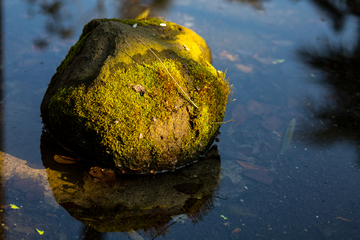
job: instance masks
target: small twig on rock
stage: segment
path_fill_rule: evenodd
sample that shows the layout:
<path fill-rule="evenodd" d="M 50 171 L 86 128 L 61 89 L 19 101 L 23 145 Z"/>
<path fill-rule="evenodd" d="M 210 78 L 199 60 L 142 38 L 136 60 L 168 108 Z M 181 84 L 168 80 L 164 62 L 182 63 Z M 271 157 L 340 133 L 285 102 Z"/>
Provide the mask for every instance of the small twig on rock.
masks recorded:
<path fill-rule="evenodd" d="M 159 57 L 144 43 L 138 38 L 136 36 L 132 35 L 135 39 L 136 39 L 147 48 L 152 52 L 152 53 L 159 61 L 165 69 L 168 74 L 171 78 L 176 84 L 178 87 L 186 97 L 193 105 L 193 107 L 194 105 L 197 109 L 198 107 L 191 99 L 188 95 L 181 87 L 179 84 L 170 73 L 165 65 Z"/>

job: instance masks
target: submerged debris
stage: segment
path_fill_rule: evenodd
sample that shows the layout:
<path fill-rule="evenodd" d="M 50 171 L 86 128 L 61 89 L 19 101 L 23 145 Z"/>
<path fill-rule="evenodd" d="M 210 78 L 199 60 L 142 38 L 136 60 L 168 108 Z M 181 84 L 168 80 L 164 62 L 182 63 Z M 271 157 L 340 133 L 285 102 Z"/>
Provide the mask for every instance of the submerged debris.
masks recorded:
<path fill-rule="evenodd" d="M 296 123 L 296 119 L 295 118 L 291 120 L 288 126 L 284 136 L 283 145 L 281 150 L 281 154 L 284 154 L 286 150 L 287 150 L 292 139 Z"/>

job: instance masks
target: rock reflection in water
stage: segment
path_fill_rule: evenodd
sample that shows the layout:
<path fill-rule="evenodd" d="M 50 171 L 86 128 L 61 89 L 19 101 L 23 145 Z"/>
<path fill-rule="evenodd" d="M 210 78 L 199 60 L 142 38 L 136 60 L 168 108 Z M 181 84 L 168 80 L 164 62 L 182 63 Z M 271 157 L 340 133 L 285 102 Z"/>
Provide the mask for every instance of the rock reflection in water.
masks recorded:
<path fill-rule="evenodd" d="M 44 132 L 41 141 L 41 148 L 42 160 L 47 172 L 50 186 L 57 202 L 63 207 L 76 219 L 100 232 L 122 232 L 143 231 L 147 235 L 152 236 L 165 235 L 168 231 L 174 217 L 185 213 L 191 221 L 196 222 L 202 219 L 213 206 L 213 199 L 219 186 L 220 174 L 220 158 L 216 148 L 212 148 L 203 160 L 174 172 L 151 175 L 124 175 L 118 174 L 114 183 L 94 182 L 89 172 L 91 164 L 83 161 L 70 165 L 54 162 L 54 154 L 66 155 L 63 149 L 51 140 L 50 136 Z"/>

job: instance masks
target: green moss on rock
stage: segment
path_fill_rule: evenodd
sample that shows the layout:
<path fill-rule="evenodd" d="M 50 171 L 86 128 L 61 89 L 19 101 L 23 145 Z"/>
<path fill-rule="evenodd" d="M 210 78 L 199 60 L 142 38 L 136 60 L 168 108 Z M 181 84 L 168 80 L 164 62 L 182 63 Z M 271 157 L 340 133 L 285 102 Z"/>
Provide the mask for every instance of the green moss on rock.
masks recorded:
<path fill-rule="evenodd" d="M 162 20 L 108 20 L 100 19 L 87 24 L 79 41 L 73 48 L 83 51 L 71 50 L 52 80 L 53 84 L 45 94 L 41 109 L 44 121 L 49 130 L 60 143 L 83 156 L 94 160 L 101 164 L 127 171 L 138 172 L 148 172 L 174 169 L 192 162 L 210 146 L 224 116 L 229 86 L 224 74 L 211 66 L 208 47 L 203 39 L 190 30 L 176 24 L 166 22 L 167 27 L 158 26 Z M 187 99 L 177 85 L 154 54 L 158 56 L 176 81 L 199 108 L 195 108 Z M 94 65 L 90 70 L 86 68 L 87 61 Z M 136 22 L 139 27 L 135 29 L 130 26 Z M 85 59 L 85 62 L 76 61 L 76 58 Z M 109 44 L 104 39 L 113 38 Z M 119 39 L 118 32 L 124 34 Z M 96 45 L 97 41 L 106 45 Z M 91 56 L 97 64 L 91 62 Z M 67 74 L 66 67 L 72 74 Z M 136 90 L 141 86 L 143 91 Z M 109 45 L 108 50 L 103 50 Z M 148 46 L 153 52 L 149 51 Z"/>

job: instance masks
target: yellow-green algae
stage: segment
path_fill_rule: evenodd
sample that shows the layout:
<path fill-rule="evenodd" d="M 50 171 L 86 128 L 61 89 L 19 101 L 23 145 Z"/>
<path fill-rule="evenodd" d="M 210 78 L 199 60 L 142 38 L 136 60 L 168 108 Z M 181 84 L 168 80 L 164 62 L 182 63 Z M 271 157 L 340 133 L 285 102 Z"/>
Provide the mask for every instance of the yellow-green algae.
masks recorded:
<path fill-rule="evenodd" d="M 223 119 L 229 90 L 228 83 L 223 73 L 214 69 L 210 64 L 211 59 L 210 52 L 204 40 L 191 30 L 176 24 L 156 19 L 145 20 L 115 20 L 131 25 L 137 22 L 138 26 L 135 30 L 129 26 L 130 39 L 136 43 L 138 38 L 143 40 L 147 35 L 146 42 L 162 60 L 171 74 L 199 107 L 198 110 L 191 105 L 182 94 L 159 61 L 140 43 L 131 45 L 120 59 L 113 56 L 108 57 L 101 68 L 99 74 L 90 84 L 88 80 L 82 83 L 78 81 L 59 87 L 49 101 L 48 108 L 48 120 L 43 121 L 54 130 L 58 129 L 55 137 L 59 142 L 71 147 L 75 151 L 86 157 L 97 156 L 96 161 L 106 166 L 111 162 L 121 170 L 132 170 L 138 172 L 144 172 L 173 169 L 197 159 L 198 154 L 204 152 L 212 141 Z M 106 18 L 88 23 L 85 27 L 78 43 L 73 47 L 53 78 L 51 83 L 58 81 L 59 72 L 69 64 L 77 53 L 81 52 L 85 41 L 91 41 L 89 35 L 101 22 L 112 21 Z M 166 124 L 181 128 L 186 128 L 187 134 L 171 134 L 174 141 L 166 140 L 162 141 L 154 138 L 154 132 Z M 135 92 L 131 87 L 137 84 L 145 85 L 146 93 L 142 94 Z M 187 114 L 189 119 L 188 123 L 182 122 L 176 126 L 179 116 Z M 163 21 L 167 24 L 166 28 L 159 26 Z M 65 125 L 67 130 L 64 132 L 60 131 Z M 183 50 L 185 44 L 190 51 Z M 46 107 L 42 102 L 42 113 Z M 178 141 L 184 142 L 179 146 Z M 170 148 L 173 152 L 169 154 Z"/>
<path fill-rule="evenodd" d="M 80 137 L 93 135 L 102 146 L 99 152 L 105 152 L 119 157 L 115 161 L 116 165 L 129 169 L 138 170 L 140 167 L 142 171 L 157 169 L 162 166 L 154 166 L 154 159 L 158 160 L 158 165 L 168 165 L 167 159 L 162 158 L 163 152 L 150 136 L 149 129 L 154 120 L 159 121 L 169 121 L 173 111 L 177 111 L 177 99 L 182 96 L 173 81 L 159 62 L 153 62 L 153 64 L 146 64 L 136 65 L 127 70 L 119 69 L 113 76 L 108 69 L 103 71 L 91 87 L 87 88 L 83 85 L 61 89 L 52 97 L 50 105 L 50 121 L 55 125 L 66 124 L 78 133 L 79 138 L 67 140 L 80 141 L 85 149 L 93 138 L 85 139 Z M 198 110 L 186 102 L 183 107 L 189 109 L 193 113 L 192 128 L 189 124 L 189 134 L 184 140 L 184 145 L 181 156 L 192 155 L 193 150 L 203 152 L 215 134 L 219 126 L 216 122 L 221 122 L 224 116 L 228 84 L 223 73 L 214 74 L 205 68 L 197 64 L 189 68 L 193 88 L 188 90 L 180 71 L 181 63 L 167 60 L 163 62 L 171 74 L 196 103 L 200 106 Z M 146 93 L 142 95 L 134 91 L 131 86 L 135 84 L 140 84 L 146 87 Z M 68 119 L 72 121 L 61 123 L 62 119 Z M 73 119 L 79 119 L 79 122 L 72 122 Z M 201 91 L 195 90 L 196 85 Z M 214 109 L 210 106 L 219 106 Z M 143 138 L 138 139 L 141 133 Z"/>

